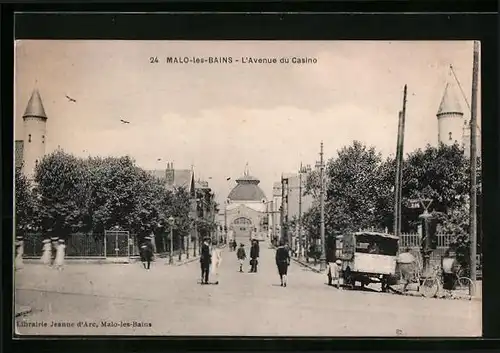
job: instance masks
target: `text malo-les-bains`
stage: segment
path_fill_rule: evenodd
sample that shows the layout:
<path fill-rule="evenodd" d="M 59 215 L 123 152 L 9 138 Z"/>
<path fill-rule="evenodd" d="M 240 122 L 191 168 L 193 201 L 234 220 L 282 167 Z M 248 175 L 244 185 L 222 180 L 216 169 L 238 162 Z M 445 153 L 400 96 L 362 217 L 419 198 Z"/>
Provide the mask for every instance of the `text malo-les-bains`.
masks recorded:
<path fill-rule="evenodd" d="M 315 64 L 318 62 L 317 58 L 305 57 L 283 57 L 279 58 L 273 57 L 241 57 L 239 60 L 232 57 L 189 57 L 166 57 L 166 63 L 171 64 L 231 64 L 235 63 L 250 64 Z"/>

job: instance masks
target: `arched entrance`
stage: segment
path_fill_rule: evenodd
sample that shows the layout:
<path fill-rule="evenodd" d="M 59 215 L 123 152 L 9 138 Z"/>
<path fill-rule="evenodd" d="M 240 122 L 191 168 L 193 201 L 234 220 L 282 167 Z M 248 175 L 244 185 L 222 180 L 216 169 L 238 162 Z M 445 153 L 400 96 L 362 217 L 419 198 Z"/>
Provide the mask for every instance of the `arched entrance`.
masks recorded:
<path fill-rule="evenodd" d="M 232 228 L 234 233 L 234 238 L 238 244 L 243 243 L 248 243 L 250 239 L 252 231 L 254 227 L 252 222 L 249 218 L 245 217 L 239 217 L 234 220 L 232 224 Z"/>

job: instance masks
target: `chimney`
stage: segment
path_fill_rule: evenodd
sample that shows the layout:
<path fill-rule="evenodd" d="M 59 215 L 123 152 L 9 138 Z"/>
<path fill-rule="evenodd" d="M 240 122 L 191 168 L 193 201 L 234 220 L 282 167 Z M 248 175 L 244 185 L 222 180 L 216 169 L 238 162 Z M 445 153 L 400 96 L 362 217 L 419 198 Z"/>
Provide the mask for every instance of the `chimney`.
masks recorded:
<path fill-rule="evenodd" d="M 174 183 L 174 174 L 173 163 L 168 161 L 167 166 L 165 177 L 167 184 L 167 185 L 172 186 Z"/>

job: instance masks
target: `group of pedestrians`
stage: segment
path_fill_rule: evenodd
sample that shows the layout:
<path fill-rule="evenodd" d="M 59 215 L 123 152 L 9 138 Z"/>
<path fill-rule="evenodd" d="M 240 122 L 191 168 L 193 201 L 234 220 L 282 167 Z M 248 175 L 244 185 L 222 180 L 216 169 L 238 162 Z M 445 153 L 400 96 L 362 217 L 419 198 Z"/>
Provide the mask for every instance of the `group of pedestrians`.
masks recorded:
<path fill-rule="evenodd" d="M 212 284 L 219 284 L 219 271 L 222 260 L 222 254 L 221 250 L 218 246 L 216 241 L 211 241 L 209 237 L 203 239 L 200 255 L 201 279 L 201 284 L 209 284 L 210 273 L 212 274 L 215 280 Z M 288 268 L 290 264 L 290 252 L 284 241 L 280 241 L 275 256 L 275 260 L 282 287 L 287 287 L 287 282 Z M 145 269 L 149 271 L 153 255 L 152 237 L 146 236 L 140 248 L 141 260 Z M 258 269 L 258 262 L 260 254 L 259 242 L 254 239 L 251 244 L 249 258 L 250 256 L 250 273 L 257 273 Z M 239 265 L 239 272 L 243 272 L 244 263 L 247 258 L 245 247 L 242 242 L 236 252 Z"/>
<path fill-rule="evenodd" d="M 260 249 L 258 241 L 254 239 L 252 242 L 250 250 L 250 268 L 249 273 L 257 273 L 258 264 L 258 260 L 260 255 Z M 245 249 L 243 243 L 241 243 L 236 254 L 239 262 L 239 272 L 243 272 L 243 265 L 246 258 L 247 258 Z"/>

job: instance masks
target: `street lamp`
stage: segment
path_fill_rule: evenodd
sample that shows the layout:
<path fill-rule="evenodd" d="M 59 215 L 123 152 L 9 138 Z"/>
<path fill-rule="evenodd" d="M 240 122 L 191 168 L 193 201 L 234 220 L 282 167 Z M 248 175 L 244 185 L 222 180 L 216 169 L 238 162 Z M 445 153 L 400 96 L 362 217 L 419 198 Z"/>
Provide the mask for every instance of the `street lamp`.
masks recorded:
<path fill-rule="evenodd" d="M 169 263 L 172 264 L 173 264 L 173 228 L 175 223 L 175 219 L 172 215 L 168 218 L 168 222 L 170 226 L 170 246 Z"/>
<path fill-rule="evenodd" d="M 323 144 L 321 141 L 320 160 L 318 164 L 320 171 L 320 226 L 321 246 L 320 269 L 322 271 L 326 269 L 326 250 L 325 231 L 324 208 L 325 188 L 324 177 Z"/>
<path fill-rule="evenodd" d="M 302 211 L 302 174 L 307 172 L 307 168 L 301 164 L 301 165 L 299 169 L 299 204 L 298 225 L 298 255 L 300 259 L 302 256 L 302 244 L 303 242 L 301 221 Z M 307 252 L 307 247 L 306 250 Z"/>

